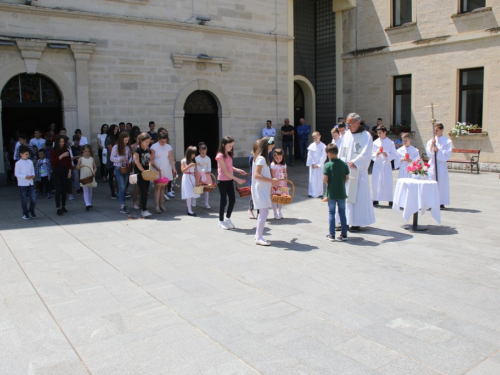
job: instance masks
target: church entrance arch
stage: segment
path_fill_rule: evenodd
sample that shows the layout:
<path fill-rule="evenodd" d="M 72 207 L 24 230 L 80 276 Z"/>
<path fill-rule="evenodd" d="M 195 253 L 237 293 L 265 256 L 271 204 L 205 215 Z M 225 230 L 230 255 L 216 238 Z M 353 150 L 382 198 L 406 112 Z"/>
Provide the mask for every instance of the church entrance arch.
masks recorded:
<path fill-rule="evenodd" d="M 306 123 L 311 126 L 311 132 L 316 130 L 316 98 L 314 86 L 312 84 L 306 77 L 297 74 L 294 78 L 294 125 L 298 127 L 300 118 L 305 118 Z M 295 158 L 300 158 L 300 151 L 298 143 L 298 136 L 295 136 L 295 142 L 294 147 Z"/>
<path fill-rule="evenodd" d="M 1 112 L 1 124 L 2 138 L 11 158 L 13 153 L 13 148 L 18 139 L 18 135 L 25 134 L 28 138 L 28 142 L 32 138 L 35 129 L 39 129 L 43 133 L 49 130 L 50 123 L 55 123 L 59 128 L 63 123 L 62 100 L 62 95 L 55 83 L 50 79 L 43 75 L 39 74 L 29 74 L 24 73 L 13 76 L 2 89 L 1 94 L 2 111 Z M 10 163 L 11 171 L 13 168 L 13 161 L 11 159 Z"/>
<path fill-rule="evenodd" d="M 198 90 L 191 93 L 186 100 L 184 107 L 184 150 L 189 146 L 197 146 L 201 142 L 206 143 L 208 150 L 208 154 L 211 158 L 213 166 L 215 166 L 215 157 L 220 140 L 219 127 L 219 110 L 218 105 L 213 95 L 206 91 Z"/>

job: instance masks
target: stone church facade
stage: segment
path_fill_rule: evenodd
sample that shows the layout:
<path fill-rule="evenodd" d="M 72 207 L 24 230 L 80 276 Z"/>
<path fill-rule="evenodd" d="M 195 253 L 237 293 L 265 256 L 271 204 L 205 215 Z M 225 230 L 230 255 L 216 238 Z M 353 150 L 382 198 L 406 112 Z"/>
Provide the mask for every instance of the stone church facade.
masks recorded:
<path fill-rule="evenodd" d="M 373 126 L 380 116 L 386 125 L 409 122 L 420 151 L 431 135 L 429 104 L 436 104 L 436 119 L 444 123 L 447 133 L 458 120 L 481 121 L 482 134 L 454 138 L 455 148 L 479 148 L 484 169 L 495 170 L 500 162 L 500 136 L 497 123 L 500 116 L 500 38 L 500 7 L 491 0 L 484 0 L 484 7 L 470 11 L 460 8 L 469 1 L 361 0 L 274 0 L 270 1 L 208 0 L 181 1 L 169 0 L 90 0 L 75 2 L 55 0 L 2 0 L 0 4 L 0 75 L 2 126 L 0 147 L 4 146 L 27 112 L 43 109 L 43 94 L 51 92 L 41 87 L 39 96 L 23 93 L 24 80 L 33 86 L 33 75 L 45 76 L 57 89 L 59 97 L 48 104 L 59 115 L 58 126 L 66 127 L 70 135 L 79 127 L 96 147 L 96 137 L 103 123 L 131 122 L 146 131 L 149 120 L 168 130 L 176 159 L 180 160 L 193 133 L 215 134 L 217 139 L 230 134 L 236 139 L 235 153 L 239 163 L 244 163 L 267 118 L 279 129 L 287 116 L 295 125 L 302 116 L 329 141 L 328 132 L 338 117 L 356 110 Z M 196 92 L 207 93 L 214 104 L 209 117 L 203 117 L 204 107 L 185 106 Z M 482 77 L 481 85 L 463 85 L 467 73 L 472 77 Z M 42 110 L 37 126 L 47 126 L 52 120 Z M 19 83 L 19 99 L 3 94 Z M 5 165 L 0 160 L 0 175 L 5 180 Z"/>

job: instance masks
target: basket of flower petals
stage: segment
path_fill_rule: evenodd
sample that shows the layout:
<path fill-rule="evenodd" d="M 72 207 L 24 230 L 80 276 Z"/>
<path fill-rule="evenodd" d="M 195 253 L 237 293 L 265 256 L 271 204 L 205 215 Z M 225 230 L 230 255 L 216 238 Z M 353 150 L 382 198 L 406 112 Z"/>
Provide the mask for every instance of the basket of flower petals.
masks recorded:
<path fill-rule="evenodd" d="M 285 205 L 289 204 L 292 202 L 295 191 L 295 187 L 292 181 L 286 179 L 284 180 L 280 180 L 279 185 L 277 188 L 272 187 L 271 192 L 271 199 L 273 203 Z M 290 196 L 290 188 L 286 185 L 288 181 L 292 186 L 292 193 Z"/>
<path fill-rule="evenodd" d="M 154 184 L 157 186 L 165 186 L 171 181 L 166 177 L 161 177 L 154 181 Z"/>

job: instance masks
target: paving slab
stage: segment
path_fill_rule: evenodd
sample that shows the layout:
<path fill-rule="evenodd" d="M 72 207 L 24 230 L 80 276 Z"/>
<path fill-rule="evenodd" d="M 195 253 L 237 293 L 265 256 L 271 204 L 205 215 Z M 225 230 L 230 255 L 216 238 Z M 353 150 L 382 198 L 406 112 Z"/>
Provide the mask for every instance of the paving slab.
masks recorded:
<path fill-rule="evenodd" d="M 53 200 L 41 199 L 37 202 L 37 220 L 21 220 L 18 193 L 14 187 L 0 188 L 3 215 L 0 224 L 0 374 L 281 374 L 386 374 L 409 375 L 500 374 L 500 234 L 496 225 L 500 220 L 500 181 L 497 174 L 450 172 L 452 204 L 443 211 L 441 227 L 427 213 L 419 221 L 429 231 L 416 233 L 405 230 L 402 215 L 386 207 L 375 208 L 377 223 L 349 235 L 349 242 L 326 242 L 328 225 L 327 204 L 307 197 L 307 168 L 296 166 L 288 171 L 297 188 L 293 203 L 283 208 L 284 219 L 267 221 L 265 235 L 273 244 L 269 247 L 257 247 L 253 240 L 256 222 L 247 217 L 248 198 L 238 199 L 232 219 L 238 229 L 223 232 L 217 228 L 218 191 L 210 195 L 211 210 L 196 206 L 197 217 L 189 217 L 180 195 L 165 203 L 167 212 L 142 220 L 135 209 L 130 216 L 119 214 L 117 201 L 109 199 L 108 184 L 100 182 L 94 192 L 94 209 L 86 212 L 81 195 L 68 203 L 68 213 L 57 217 Z"/>

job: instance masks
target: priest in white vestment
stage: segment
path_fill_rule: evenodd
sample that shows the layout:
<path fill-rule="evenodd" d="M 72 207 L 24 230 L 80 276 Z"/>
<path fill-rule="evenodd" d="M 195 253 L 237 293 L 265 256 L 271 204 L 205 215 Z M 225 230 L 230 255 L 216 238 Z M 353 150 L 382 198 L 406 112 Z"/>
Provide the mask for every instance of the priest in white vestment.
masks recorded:
<path fill-rule="evenodd" d="M 398 155 L 394 161 L 395 163 L 395 169 L 399 169 L 398 178 L 411 178 L 411 175 L 407 171 L 407 167 L 420 157 L 418 149 L 411 145 L 411 133 L 403 133 L 401 136 L 404 145 L 397 150 Z"/>
<path fill-rule="evenodd" d="M 435 132 L 435 137 L 428 141 L 426 148 L 427 155 L 430 159 L 429 163 L 430 165 L 428 173 L 429 179 L 436 180 L 436 162 L 435 157 L 437 157 L 437 176 L 441 208 L 445 208 L 445 205 L 450 205 L 450 194 L 449 179 L 447 163 L 451 156 L 453 148 L 453 144 L 451 140 L 443 135 L 444 126 L 441 124 L 436 124 L 434 128 Z"/>
<path fill-rule="evenodd" d="M 391 161 L 397 157 L 396 149 L 393 141 L 387 138 L 387 130 L 384 125 L 377 126 L 377 132 L 378 138 L 373 142 L 372 159 L 374 162 L 372 174 L 373 205 L 378 205 L 380 201 L 385 201 L 389 203 L 389 206 L 392 206 L 393 194 L 393 177 Z"/>
<path fill-rule="evenodd" d="M 308 196 L 314 198 L 322 198 L 324 193 L 323 176 L 323 167 L 327 157 L 326 152 L 326 146 L 320 141 L 321 137 L 320 132 L 314 132 L 312 135 L 313 139 L 313 143 L 310 144 L 308 148 L 307 165 L 309 168 L 309 179 Z"/>
<path fill-rule="evenodd" d="M 351 169 L 351 175 L 349 180 L 348 193 L 346 208 L 347 221 L 351 231 L 359 230 L 359 226 L 366 226 L 375 223 L 375 217 L 369 183 L 368 170 L 371 161 L 373 146 L 373 140 L 371 134 L 360 125 L 361 118 L 357 113 L 352 113 L 347 116 L 347 121 L 350 131 L 346 131 L 342 141 L 342 149 L 340 153 L 340 159 L 346 162 Z"/>

